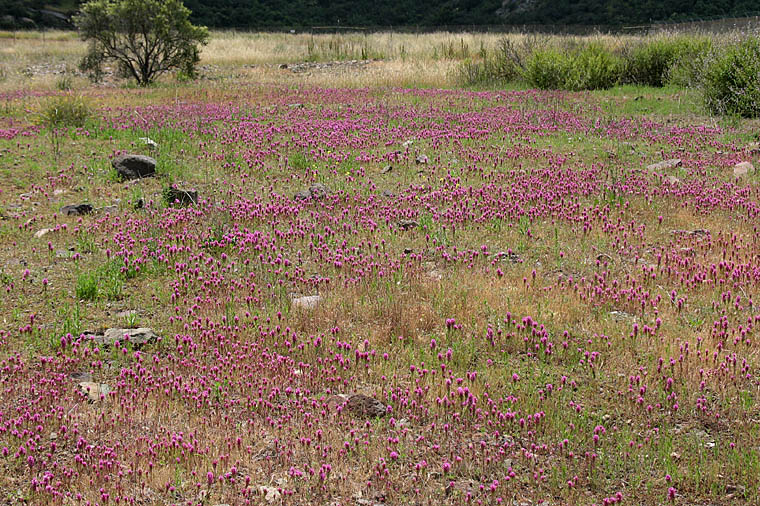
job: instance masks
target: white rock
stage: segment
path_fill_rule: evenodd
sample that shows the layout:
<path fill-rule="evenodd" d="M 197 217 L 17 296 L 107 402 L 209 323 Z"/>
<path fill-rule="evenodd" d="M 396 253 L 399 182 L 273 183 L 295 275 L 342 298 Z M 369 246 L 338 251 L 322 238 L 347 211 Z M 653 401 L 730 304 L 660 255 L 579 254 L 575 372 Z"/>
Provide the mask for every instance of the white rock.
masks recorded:
<path fill-rule="evenodd" d="M 292 300 L 292 307 L 300 308 L 304 309 L 309 310 L 315 309 L 322 299 L 321 295 L 313 295 L 311 296 L 305 296 L 296 298 Z"/>

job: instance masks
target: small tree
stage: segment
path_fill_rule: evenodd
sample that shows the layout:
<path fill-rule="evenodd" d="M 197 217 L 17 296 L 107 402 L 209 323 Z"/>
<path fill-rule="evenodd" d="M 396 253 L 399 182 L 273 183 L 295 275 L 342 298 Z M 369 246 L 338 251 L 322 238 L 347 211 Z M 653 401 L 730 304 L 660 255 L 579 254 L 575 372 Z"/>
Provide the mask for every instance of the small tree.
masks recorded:
<path fill-rule="evenodd" d="M 172 69 L 178 69 L 187 76 L 195 76 L 195 67 L 199 60 L 199 45 L 205 45 L 208 40 L 208 29 L 190 24 L 189 19 L 190 11 L 178 0 L 90 0 L 82 6 L 74 21 L 79 30 L 82 39 L 89 42 L 88 50 L 79 67 L 88 73 L 97 80 L 102 76 L 102 65 L 107 61 L 115 61 L 122 75 L 134 77 L 140 86 L 151 84 L 157 76 Z"/>

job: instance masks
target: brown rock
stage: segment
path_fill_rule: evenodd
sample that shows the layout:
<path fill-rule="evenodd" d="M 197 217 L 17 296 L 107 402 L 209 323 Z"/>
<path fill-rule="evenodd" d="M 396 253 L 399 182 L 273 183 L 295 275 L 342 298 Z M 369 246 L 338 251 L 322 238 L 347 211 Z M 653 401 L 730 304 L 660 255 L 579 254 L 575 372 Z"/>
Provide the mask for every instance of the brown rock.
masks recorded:
<path fill-rule="evenodd" d="M 374 398 L 361 394 L 356 394 L 349 396 L 349 397 L 346 403 L 346 408 L 353 416 L 365 418 L 372 418 L 384 416 L 387 414 L 387 406 L 380 401 Z"/>

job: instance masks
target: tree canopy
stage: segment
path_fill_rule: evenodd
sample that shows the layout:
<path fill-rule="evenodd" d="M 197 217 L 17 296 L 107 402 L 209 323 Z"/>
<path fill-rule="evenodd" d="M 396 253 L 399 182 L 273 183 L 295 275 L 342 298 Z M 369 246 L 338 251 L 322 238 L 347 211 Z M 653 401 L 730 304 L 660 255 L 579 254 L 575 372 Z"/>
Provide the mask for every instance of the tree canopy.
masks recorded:
<path fill-rule="evenodd" d="M 89 41 L 89 49 L 81 64 L 82 69 L 97 77 L 101 72 L 103 63 L 110 60 L 116 62 L 122 74 L 133 77 L 140 85 L 150 84 L 158 75 L 173 69 L 178 69 L 188 75 L 194 74 L 194 69 L 199 60 L 199 45 L 207 43 L 208 37 L 207 28 L 192 25 L 189 20 L 190 11 L 178 0 L 91 0 L 82 6 L 79 14 L 74 19 L 83 40 Z"/>

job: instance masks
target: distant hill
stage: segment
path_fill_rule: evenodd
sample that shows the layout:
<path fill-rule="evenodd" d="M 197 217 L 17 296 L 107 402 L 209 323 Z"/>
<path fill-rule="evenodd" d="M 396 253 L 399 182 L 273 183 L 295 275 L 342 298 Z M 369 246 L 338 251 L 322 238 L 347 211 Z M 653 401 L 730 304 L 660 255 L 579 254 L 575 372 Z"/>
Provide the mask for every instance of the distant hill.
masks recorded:
<path fill-rule="evenodd" d="M 660 21 L 678 21 L 757 14 L 760 8 L 757 0 L 183 0 L 193 13 L 191 18 L 194 23 L 216 28 L 299 28 L 315 26 L 417 26 L 494 25 L 506 24 L 519 25 L 599 25 L 611 27 Z M 18 28 L 34 26 L 65 26 L 65 17 L 74 13 L 81 2 L 77 0 L 42 1 L 38 0 L 0 0 L 0 25 L 5 28 Z"/>

